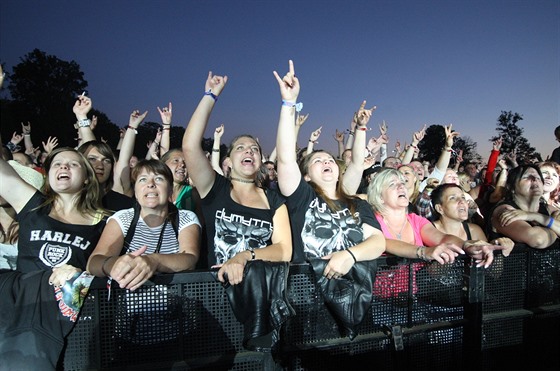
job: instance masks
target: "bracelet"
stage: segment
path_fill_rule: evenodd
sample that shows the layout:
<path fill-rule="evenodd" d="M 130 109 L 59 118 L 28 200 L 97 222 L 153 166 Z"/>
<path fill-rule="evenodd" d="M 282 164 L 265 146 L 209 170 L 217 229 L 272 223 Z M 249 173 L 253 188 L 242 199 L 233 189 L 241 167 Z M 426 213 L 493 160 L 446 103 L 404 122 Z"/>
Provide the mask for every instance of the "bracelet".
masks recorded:
<path fill-rule="evenodd" d="M 29 133 L 25 133 L 24 136 L 28 137 L 31 135 Z"/>
<path fill-rule="evenodd" d="M 368 129 L 365 125 L 363 126 L 358 126 L 357 125 L 356 130 L 367 131 Z"/>
<path fill-rule="evenodd" d="M 134 131 L 134 134 L 138 134 L 138 132 L 136 128 L 131 126 L 132 125 L 128 125 L 127 128 L 128 129 L 130 129 Z"/>
<path fill-rule="evenodd" d="M 160 144 L 160 142 L 154 141 L 154 144 L 157 146 L 161 145 Z"/>
<path fill-rule="evenodd" d="M 249 249 L 249 251 L 251 255 L 251 260 L 255 260 L 256 259 L 256 255 L 253 249 Z"/>
<path fill-rule="evenodd" d="M 107 273 L 105 269 L 105 266 L 108 261 L 108 260 L 112 258 L 112 256 L 108 256 L 110 257 L 106 257 L 103 262 L 102 265 L 101 269 L 103 274 L 108 277 L 110 277 L 110 274 Z"/>
<path fill-rule="evenodd" d="M 215 152 L 220 152 L 220 149 L 214 149 L 213 147 L 212 151 Z"/>
<path fill-rule="evenodd" d="M 354 135 L 354 131 L 349 131 L 349 135 Z"/>
<path fill-rule="evenodd" d="M 547 226 L 546 227 L 550 229 L 552 226 L 554 222 L 554 218 L 553 217 L 549 217 L 549 221 Z"/>
<path fill-rule="evenodd" d="M 357 261 L 355 255 L 348 249 L 344 250 L 347 251 L 352 257 L 354 261 L 355 264 Z"/>
<path fill-rule="evenodd" d="M 430 259 L 426 257 L 426 247 L 424 246 L 418 246 L 416 252 L 417 257 L 422 260 L 428 262 L 430 261 Z"/>
<path fill-rule="evenodd" d="M 79 128 L 84 127 L 90 127 L 91 123 L 91 121 L 90 120 L 86 118 L 87 119 L 79 119 L 77 122 L 77 124 Z"/>
<path fill-rule="evenodd" d="M 300 103 L 295 102 L 291 102 L 283 100 L 282 101 L 282 106 L 290 107 L 291 108 L 295 107 L 297 113 L 301 111 L 303 107 L 303 103 L 299 102 Z"/>
<path fill-rule="evenodd" d="M 205 91 L 204 95 L 206 96 L 210 96 L 216 103 L 218 99 L 218 97 L 214 94 L 212 93 L 211 89 L 210 89 L 206 91 Z"/>
<path fill-rule="evenodd" d="M 170 130 L 170 127 L 165 127 L 165 125 L 162 129 L 163 131 L 168 130 Z"/>
<path fill-rule="evenodd" d="M 410 147 L 417 149 L 419 148 L 415 145 L 410 144 Z"/>
<path fill-rule="evenodd" d="M 317 142 L 315 141 L 314 141 L 310 139 L 309 138 L 309 143 L 311 143 L 315 144 Z"/>

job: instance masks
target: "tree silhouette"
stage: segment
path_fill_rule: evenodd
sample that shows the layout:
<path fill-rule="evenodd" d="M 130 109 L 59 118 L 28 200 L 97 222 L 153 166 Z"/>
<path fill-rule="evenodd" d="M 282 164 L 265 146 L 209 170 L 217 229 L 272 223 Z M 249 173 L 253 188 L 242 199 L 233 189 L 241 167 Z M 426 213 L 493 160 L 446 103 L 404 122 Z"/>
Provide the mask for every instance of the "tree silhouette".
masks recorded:
<path fill-rule="evenodd" d="M 21 122 L 32 122 L 32 138 L 35 147 L 50 136 L 58 136 L 59 146 L 75 146 L 77 135 L 73 125 L 76 121 L 72 108 L 77 96 L 86 91 L 88 84 L 80 67 L 75 61 L 68 62 L 36 49 L 21 58 L 20 63 L 13 67 L 13 73 L 9 74 L 9 90 L 12 100 L 2 101 L 2 137 L 11 138 L 13 131 L 21 132 Z M 117 127 L 111 123 L 107 116 L 100 111 L 94 109 L 93 113 L 98 117 L 98 123 L 95 130 L 98 140 L 102 138 L 109 140 L 112 146 L 116 146 L 119 136 Z"/>
<path fill-rule="evenodd" d="M 536 152 L 535 148 L 531 146 L 529 142 L 523 135 L 524 129 L 517 125 L 519 121 L 523 120 L 523 118 L 520 114 L 509 111 L 502 111 L 498 118 L 496 131 L 500 134 L 498 136 L 494 136 L 489 140 L 492 142 L 500 137 L 502 138 L 501 153 L 506 154 L 515 152 L 518 164 L 529 162 L 542 161 L 540 153 Z"/>

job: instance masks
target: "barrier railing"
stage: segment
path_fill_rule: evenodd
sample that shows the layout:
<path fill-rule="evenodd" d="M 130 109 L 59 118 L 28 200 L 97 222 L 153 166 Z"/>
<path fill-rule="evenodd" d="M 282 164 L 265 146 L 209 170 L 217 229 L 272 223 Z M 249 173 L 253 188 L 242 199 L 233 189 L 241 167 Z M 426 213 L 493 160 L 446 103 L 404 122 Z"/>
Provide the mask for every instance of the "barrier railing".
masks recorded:
<path fill-rule="evenodd" d="M 508 258 L 497 255 L 494 264 L 486 270 L 472 266 L 466 259 L 459 259 L 454 264 L 445 266 L 392 257 L 379 258 L 371 305 L 353 340 L 342 336 L 336 317 L 327 309 L 309 264 L 291 265 L 287 288 L 287 296 L 295 314 L 283 324 L 278 345 L 271 351 L 251 351 L 243 347 L 244 327 L 235 317 L 222 284 L 216 281 L 212 271 L 200 271 L 158 276 L 135 292 L 112 288 L 109 301 L 104 279 L 95 279 L 86 300 L 77 325 L 69 337 L 63 364 L 65 370 L 154 369 L 224 369 L 247 370 L 280 369 L 290 370 L 341 369 L 357 365 L 370 364 L 377 370 L 425 369 L 434 370 L 490 369 L 509 364 L 524 364 L 528 361 L 535 362 L 540 370 L 559 367 L 560 323 L 560 249 L 558 245 L 545 250 L 535 250 L 517 246 Z"/>

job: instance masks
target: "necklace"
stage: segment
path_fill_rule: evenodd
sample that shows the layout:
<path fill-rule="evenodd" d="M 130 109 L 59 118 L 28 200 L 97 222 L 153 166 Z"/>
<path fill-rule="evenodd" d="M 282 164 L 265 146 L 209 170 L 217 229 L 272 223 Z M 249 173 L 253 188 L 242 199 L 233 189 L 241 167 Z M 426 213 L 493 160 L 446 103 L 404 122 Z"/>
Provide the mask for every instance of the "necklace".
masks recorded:
<path fill-rule="evenodd" d="M 401 240 L 402 236 L 402 233 L 408 221 L 408 220 L 405 216 L 405 220 L 399 232 L 400 233 L 395 233 L 393 229 L 388 222 L 384 216 L 383 219 L 385 222 L 385 223 L 390 230 L 391 233 L 399 240 Z"/>
<path fill-rule="evenodd" d="M 234 181 L 240 182 L 243 183 L 255 183 L 255 180 L 248 180 L 237 178 L 231 177 L 230 179 Z"/>

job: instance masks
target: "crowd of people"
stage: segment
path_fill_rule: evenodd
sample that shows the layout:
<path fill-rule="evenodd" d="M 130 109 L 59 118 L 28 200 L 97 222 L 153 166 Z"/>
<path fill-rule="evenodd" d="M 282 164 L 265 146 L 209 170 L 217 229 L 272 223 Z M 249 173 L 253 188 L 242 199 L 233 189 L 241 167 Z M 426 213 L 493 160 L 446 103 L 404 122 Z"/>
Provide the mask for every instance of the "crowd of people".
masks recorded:
<path fill-rule="evenodd" d="M 315 148 L 322 127 L 312 130 L 306 146 L 298 148 L 298 136 L 309 115 L 301 114 L 297 101 L 301 86 L 292 60 L 283 76 L 274 71 L 281 100 L 276 146 L 266 157 L 258 140 L 248 133 L 236 133 L 223 159 L 219 157 L 220 141 L 225 130 L 223 123 L 215 129 L 213 153 L 206 153 L 200 145 L 219 97 L 226 98 L 227 77 L 208 73 L 201 98 L 186 127 L 181 148 L 169 148 L 172 104 L 158 109 L 163 124 L 141 161 L 133 153 L 137 130 L 148 112 L 133 111 L 116 149 L 95 136 L 96 117 L 90 117 L 93 101 L 82 93 L 73 106 L 79 142 L 75 148 L 61 147 L 53 136 L 39 148 L 31 141 L 31 123 L 25 124 L 4 144 L 0 161 L 0 294 L 3 298 L 0 307 L 0 354 L 12 365 L 24 364 L 55 369 L 65 338 L 73 324 L 53 331 L 47 318 L 35 318 L 28 302 L 39 294 L 47 297 L 85 274 L 108 278 L 110 283 L 134 291 L 155 274 L 200 269 L 216 269 L 219 281 L 240 285 L 247 262 L 254 260 L 300 263 L 319 258 L 328 261 L 321 275 L 330 280 L 343 278 L 357 262 L 373 260 L 385 254 L 417 259 L 419 264 L 452 264 L 459 255 L 469 256 L 477 267 L 490 267 L 496 254 L 509 255 L 518 243 L 540 250 L 552 246 L 560 235 L 560 146 L 542 163 L 517 163 L 514 156 L 500 153 L 501 139 L 495 141 L 487 164 L 464 163 L 453 141 L 460 134 L 447 125 L 441 154 L 434 164 L 419 158 L 418 143 L 426 136 L 426 126 L 412 134 L 411 144 L 388 157 L 388 126 L 383 121 L 379 136 L 368 137 L 368 125 L 377 107 L 367 108 L 364 100 L 353 114 L 347 136 L 337 129 L 338 154 Z M 43 304 L 50 316 L 61 317 L 55 294 Z M 30 341 L 37 345 L 37 351 L 20 353 Z M 553 132 L 560 142 L 560 126 Z"/>

